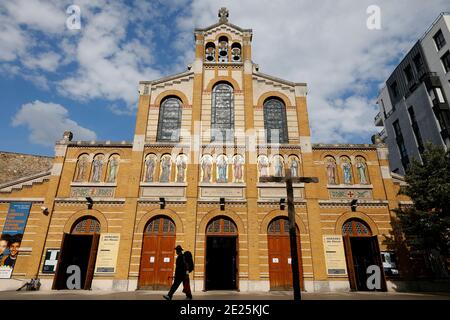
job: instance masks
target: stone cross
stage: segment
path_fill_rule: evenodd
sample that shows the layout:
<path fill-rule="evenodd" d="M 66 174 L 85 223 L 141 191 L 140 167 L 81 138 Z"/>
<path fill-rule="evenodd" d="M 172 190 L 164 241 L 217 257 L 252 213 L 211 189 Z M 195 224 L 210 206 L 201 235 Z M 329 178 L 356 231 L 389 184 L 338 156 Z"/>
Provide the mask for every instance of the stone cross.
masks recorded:
<path fill-rule="evenodd" d="M 221 23 L 227 23 L 228 21 L 229 13 L 225 6 L 220 9 L 218 13 L 219 21 Z"/>

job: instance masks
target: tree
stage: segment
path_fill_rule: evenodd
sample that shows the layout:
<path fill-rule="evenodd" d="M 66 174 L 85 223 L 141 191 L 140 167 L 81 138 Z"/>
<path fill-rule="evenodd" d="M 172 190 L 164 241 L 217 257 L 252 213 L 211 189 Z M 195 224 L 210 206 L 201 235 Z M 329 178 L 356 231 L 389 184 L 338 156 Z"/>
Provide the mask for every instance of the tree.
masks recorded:
<path fill-rule="evenodd" d="M 450 242 L 450 150 L 446 152 L 442 147 L 428 143 L 422 156 L 422 161 L 414 159 L 406 172 L 405 179 L 407 186 L 403 187 L 399 193 L 409 196 L 413 202 L 413 205 L 409 207 L 403 207 L 395 210 L 400 221 L 401 229 L 408 238 L 415 239 L 410 244 L 414 249 L 426 251 L 426 257 L 432 267 L 435 277 L 448 277 L 446 262 L 449 256 Z"/>

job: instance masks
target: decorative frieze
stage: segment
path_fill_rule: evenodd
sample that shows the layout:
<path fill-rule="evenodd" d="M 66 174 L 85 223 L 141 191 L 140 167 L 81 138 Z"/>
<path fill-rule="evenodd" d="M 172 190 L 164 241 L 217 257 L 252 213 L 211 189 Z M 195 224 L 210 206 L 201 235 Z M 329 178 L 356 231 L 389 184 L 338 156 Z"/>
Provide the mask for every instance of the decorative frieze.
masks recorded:
<path fill-rule="evenodd" d="M 85 197 L 105 197 L 112 198 L 114 197 L 115 187 L 88 186 L 84 186 L 82 187 L 71 187 L 71 191 L 70 195 L 72 198 Z"/>
<path fill-rule="evenodd" d="M 185 187 L 183 186 L 155 186 L 151 187 L 141 187 L 141 197 L 143 198 L 164 197 L 174 197 L 178 198 L 185 197 Z"/>
<path fill-rule="evenodd" d="M 344 188 L 346 189 L 329 189 L 329 194 L 331 199 L 371 199 L 373 198 L 372 194 L 372 190 L 368 189 Z"/>
<path fill-rule="evenodd" d="M 245 184 L 218 184 L 220 183 L 213 184 L 209 184 L 203 183 L 200 187 L 200 197 L 203 199 L 213 199 L 211 198 L 217 199 L 221 198 L 232 199 L 245 199 Z"/>
<path fill-rule="evenodd" d="M 261 200 L 267 200 L 276 199 L 278 202 L 280 198 L 287 198 L 286 187 L 284 183 L 276 184 L 271 184 L 260 183 L 258 186 L 258 198 Z M 293 188 L 294 200 L 304 199 L 304 184 L 294 184 Z"/>

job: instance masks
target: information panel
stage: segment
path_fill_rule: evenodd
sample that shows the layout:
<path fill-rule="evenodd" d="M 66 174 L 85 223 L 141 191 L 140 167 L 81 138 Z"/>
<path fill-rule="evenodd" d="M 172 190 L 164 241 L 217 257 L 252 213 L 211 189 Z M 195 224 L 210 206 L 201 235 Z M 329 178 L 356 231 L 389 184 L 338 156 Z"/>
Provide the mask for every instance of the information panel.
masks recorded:
<path fill-rule="evenodd" d="M 323 238 L 324 247 L 327 270 L 327 275 L 347 275 L 347 268 L 344 249 L 343 240 L 342 236 L 338 235 L 324 235 Z"/>
<path fill-rule="evenodd" d="M 100 235 L 100 238 L 95 269 L 95 273 L 115 273 L 118 254 L 119 245 L 120 241 L 120 233 L 104 233 Z"/>

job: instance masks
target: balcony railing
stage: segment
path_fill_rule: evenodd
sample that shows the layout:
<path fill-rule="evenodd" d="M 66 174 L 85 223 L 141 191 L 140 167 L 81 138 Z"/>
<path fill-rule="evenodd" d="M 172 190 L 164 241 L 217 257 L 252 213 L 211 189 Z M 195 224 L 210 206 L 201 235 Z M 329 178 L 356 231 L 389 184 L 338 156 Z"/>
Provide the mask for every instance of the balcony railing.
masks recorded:
<path fill-rule="evenodd" d="M 375 116 L 374 120 L 375 126 L 383 126 L 383 120 L 381 112 L 380 112 Z"/>
<path fill-rule="evenodd" d="M 383 142 L 386 140 L 387 136 L 386 130 L 384 129 L 378 133 L 379 136 Z"/>

